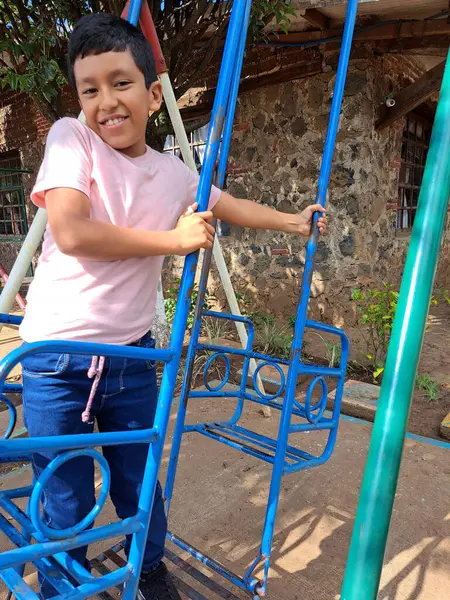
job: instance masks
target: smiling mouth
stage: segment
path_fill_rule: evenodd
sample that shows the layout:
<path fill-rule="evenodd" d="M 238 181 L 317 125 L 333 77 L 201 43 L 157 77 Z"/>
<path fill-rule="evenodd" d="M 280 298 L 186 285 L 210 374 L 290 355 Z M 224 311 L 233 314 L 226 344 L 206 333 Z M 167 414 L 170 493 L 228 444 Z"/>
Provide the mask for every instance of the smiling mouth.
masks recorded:
<path fill-rule="evenodd" d="M 123 123 L 128 117 L 117 117 L 109 119 L 108 119 L 100 123 L 102 126 L 110 128 L 117 126 Z"/>

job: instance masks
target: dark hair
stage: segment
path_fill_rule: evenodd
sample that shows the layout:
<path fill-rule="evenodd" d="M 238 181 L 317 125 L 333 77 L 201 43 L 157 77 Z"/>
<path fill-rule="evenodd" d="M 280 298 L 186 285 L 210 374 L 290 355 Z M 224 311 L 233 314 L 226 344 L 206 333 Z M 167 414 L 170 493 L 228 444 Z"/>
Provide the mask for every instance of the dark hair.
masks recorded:
<path fill-rule="evenodd" d="M 157 80 L 154 56 L 150 45 L 141 31 L 121 17 L 105 13 L 98 13 L 83 16 L 75 27 L 70 37 L 68 47 L 68 75 L 69 81 L 75 88 L 74 65 L 77 58 L 83 58 L 89 55 L 96 55 L 108 52 L 122 52 L 130 50 L 136 65 L 143 74 L 147 90 L 153 82 Z"/>

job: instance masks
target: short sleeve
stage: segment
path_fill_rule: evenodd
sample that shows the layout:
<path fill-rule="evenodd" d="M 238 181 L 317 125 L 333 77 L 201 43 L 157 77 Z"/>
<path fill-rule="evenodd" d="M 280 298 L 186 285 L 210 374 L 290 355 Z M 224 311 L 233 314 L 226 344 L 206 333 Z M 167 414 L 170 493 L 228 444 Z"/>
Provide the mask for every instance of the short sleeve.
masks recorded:
<path fill-rule="evenodd" d="M 198 174 L 194 172 L 182 163 L 185 172 L 185 176 L 187 181 L 186 188 L 186 208 L 193 204 L 196 200 L 197 191 L 199 183 L 200 178 Z M 219 200 L 221 195 L 221 190 L 213 185 L 211 191 L 208 207 L 209 210 L 212 210 Z"/>
<path fill-rule="evenodd" d="M 78 190 L 90 197 L 90 191 L 92 164 L 90 144 L 89 138 L 84 125 L 75 119 L 71 118 L 63 118 L 55 123 L 50 130 L 47 138 L 44 158 L 39 171 L 36 182 L 31 194 L 31 201 L 39 207 L 45 208 L 45 192 L 51 189 L 64 187 Z"/>

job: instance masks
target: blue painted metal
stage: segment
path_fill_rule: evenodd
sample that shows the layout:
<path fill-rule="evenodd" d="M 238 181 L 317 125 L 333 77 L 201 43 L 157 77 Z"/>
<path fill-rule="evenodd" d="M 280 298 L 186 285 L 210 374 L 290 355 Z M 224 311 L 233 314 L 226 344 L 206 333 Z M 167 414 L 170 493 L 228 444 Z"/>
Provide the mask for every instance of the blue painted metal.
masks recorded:
<path fill-rule="evenodd" d="M 23 438 L 4 441 L 0 441 L 0 456 L 4 453 L 19 454 L 38 452 L 49 450 L 56 451 L 75 449 L 99 446 L 115 445 L 122 443 L 144 443 L 155 442 L 159 437 L 157 424 L 154 428 L 146 430 L 137 430 L 122 432 L 84 434 L 57 436 L 47 436 L 39 438 Z"/>
<path fill-rule="evenodd" d="M 9 438 L 13 432 L 16 425 L 17 419 L 17 412 L 15 407 L 13 403 L 6 397 L 2 394 L 0 394 L 0 402 L 6 405 L 10 415 L 8 426 L 5 433 L 2 438 L 4 440 Z"/>
<path fill-rule="evenodd" d="M 0 362 L 0 391 L 13 391 L 5 387 L 5 381 L 12 368 L 28 355 L 40 352 L 53 352 L 138 358 L 144 360 L 158 360 L 166 363 L 159 395 L 154 427 L 147 431 L 118 432 L 80 436 L 47 437 L 34 439 L 14 439 L 0 442 L 0 456 L 42 451 L 49 449 L 53 451 L 79 449 L 82 453 L 93 456 L 92 451 L 86 449 L 98 445 L 151 442 L 136 516 L 119 522 L 80 532 L 100 510 L 100 506 L 96 507 L 93 513 L 73 530 L 57 534 L 44 528 L 39 513 L 39 499 L 42 488 L 59 464 L 68 458 L 64 454 L 49 465 L 32 495 L 30 507 L 31 519 L 21 512 L 10 497 L 0 494 L 0 505 L 19 520 L 19 524 L 36 539 L 37 543 L 20 547 L 0 554 L 0 571 L 7 583 L 14 586 L 14 592 L 19 600 L 24 600 L 30 596 L 25 585 L 21 590 L 9 569 L 15 570 L 28 561 L 36 561 L 53 555 L 62 566 L 72 562 L 70 573 L 81 583 L 69 596 L 74 600 L 90 597 L 112 586 L 127 582 L 122 598 L 128 600 L 135 599 L 154 495 L 180 359 L 190 303 L 190 298 L 198 257 L 197 253 L 186 258 L 180 290 L 180 300 L 177 306 L 169 349 L 157 350 L 97 344 L 56 341 L 25 344 Z M 213 170 L 217 156 L 227 94 L 231 79 L 233 59 L 239 39 L 239 31 L 245 4 L 244 0 L 236 0 L 232 13 L 224 56 L 224 67 L 221 72 L 214 111 L 214 117 L 208 139 L 206 153 L 207 157 L 206 166 L 201 178 L 197 198 L 201 210 L 206 207 L 210 193 Z M 93 580 L 82 567 L 69 559 L 67 554 L 69 550 L 116 536 L 134 533 L 127 566 L 115 572 Z M 140 2 L 132 1 L 128 18 L 135 23 L 138 19 Z M 19 325 L 20 319 L 4 315 L 2 321 Z M 5 523 L 0 523 L 4 532 L 12 534 Z M 64 539 L 49 541 L 49 537 L 59 537 L 68 534 Z M 100 504 L 104 501 L 107 486 L 107 480 Z M 19 495 L 27 494 L 30 490 L 20 490 Z M 70 453 L 69 457 L 80 453 Z"/>
<path fill-rule="evenodd" d="M 139 17 L 141 9 L 142 0 L 131 0 L 127 20 L 136 27 L 138 25 Z M 143 0 L 146 1 L 148 0 Z"/>
<path fill-rule="evenodd" d="M 200 298 L 188 353 L 188 363 L 180 401 L 165 490 L 166 503 L 169 510 L 174 487 L 175 476 L 183 433 L 199 433 L 273 465 L 271 485 L 260 552 L 243 578 L 214 565 L 209 558 L 171 533 L 171 540 L 239 587 L 257 596 L 265 595 L 277 507 L 282 476 L 290 473 L 320 465 L 330 458 L 335 444 L 349 349 L 347 336 L 338 329 L 308 320 L 307 314 L 312 278 L 313 264 L 318 238 L 317 213 L 308 246 L 290 359 L 278 359 L 253 351 L 252 342 L 244 349 L 222 347 L 216 344 L 199 344 L 201 317 L 212 317 L 210 312 L 202 312 L 203 295 L 206 289 L 210 257 L 206 257 L 200 284 Z M 357 0 L 349 0 L 345 28 L 317 194 L 317 203 L 325 204 L 349 58 L 357 11 Z M 208 367 L 216 356 L 241 356 L 244 360 L 240 387 L 234 390 L 224 389 L 228 374 L 215 391 L 190 391 L 190 375 L 193 362 L 199 352 L 213 353 L 208 362 Z M 341 344 L 341 356 L 339 368 L 333 368 L 306 364 L 302 361 L 301 352 L 306 327 L 339 336 Z M 191 425 L 185 425 L 188 398 L 218 397 L 236 400 L 236 409 L 232 418 L 225 423 L 210 422 Z M 277 439 L 272 440 L 237 425 L 246 400 L 281 410 L 281 421 Z M 249 362 L 252 357 L 275 368 L 280 376 L 279 390 L 274 394 L 261 393 L 253 376 L 254 395 L 247 388 Z M 288 445 L 289 434 L 320 430 L 329 432 L 327 443 L 320 456 L 315 456 Z M 224 181 L 236 97 L 241 73 L 236 69 L 232 84 L 229 104 L 231 119 L 227 114 L 218 171 L 217 182 L 220 187 Z M 324 416 L 328 390 L 326 377 L 338 380 L 332 419 Z M 295 399 L 296 382 L 299 376 L 312 378 L 304 404 Z M 264 566 L 264 578 L 255 584 L 253 574 L 262 562 Z M 317 383 L 321 389 L 320 401 L 314 403 L 311 396 Z M 291 418 L 295 415 L 307 422 L 291 424 Z M 234 316 L 221 314 L 221 318 L 238 321 Z M 244 34 L 241 30 L 241 51 L 245 48 Z M 288 366 L 287 382 L 282 366 Z M 253 340 L 253 327 L 250 334 Z"/>
<path fill-rule="evenodd" d="M 252 379 L 253 386 L 257 394 L 264 400 L 273 400 L 280 397 L 285 388 L 286 378 L 284 372 L 278 364 L 271 361 L 267 361 L 265 362 L 261 362 L 255 370 Z M 261 370 L 266 366 L 270 366 L 276 369 L 280 376 L 280 381 L 278 390 L 273 394 L 267 394 L 261 390 L 258 384 L 258 376 Z"/>
<path fill-rule="evenodd" d="M 306 417 L 311 424 L 317 424 L 320 420 L 326 408 L 328 396 L 328 389 L 326 381 L 323 376 L 318 376 L 312 380 L 308 387 L 305 399 L 305 411 Z M 315 404 L 311 404 L 312 395 L 315 387 L 319 382 L 322 388 L 320 400 Z M 294 403 L 298 404 L 295 399 Z"/>
<path fill-rule="evenodd" d="M 136 593 L 155 489 L 184 338 L 198 257 L 196 253 L 186 257 L 169 348 L 161 350 L 59 341 L 25 344 L 0 361 L 0 392 L 20 392 L 22 387 L 4 383 L 8 374 L 27 355 L 42 352 L 53 352 L 111 356 L 158 360 L 165 363 L 154 426 L 151 430 L 0 441 L 0 459 L 46 450 L 58 451 L 71 450 L 51 462 L 35 487 L 0 493 L 0 506 L 15 519 L 24 532 L 22 540 L 5 518 L 0 520 L 0 528 L 18 542 L 18 548 L 0 554 L 0 574 L 9 586 L 13 586 L 18 600 L 31 600 L 28 589 L 19 585 L 22 580 L 17 571 L 28 561 L 33 561 L 44 574 L 47 557 L 51 556 L 63 569 L 55 586 L 61 595 L 57 599 L 65 597 L 61 587 L 73 584 L 64 575 L 66 570 L 81 584 L 69 593 L 71 600 L 86 598 L 126 581 L 123 600 L 134 600 Z M 210 354 L 206 362 L 205 376 L 214 360 L 222 356 L 226 366 L 224 378 L 215 389 L 208 383 L 206 392 L 190 392 L 189 373 L 184 380 L 166 483 L 165 493 L 168 509 L 172 497 L 181 442 L 183 433 L 196 432 L 272 464 L 272 477 L 261 547 L 255 559 L 242 577 L 233 573 L 174 534 L 168 534 L 173 542 L 255 599 L 265 594 L 280 486 L 283 475 L 320 465 L 330 457 L 335 443 L 348 354 L 348 339 L 341 330 L 306 319 L 317 236 L 316 218 L 309 243 L 290 359 L 272 357 L 253 351 L 254 327 L 248 318 L 202 310 L 202 295 L 206 290 L 209 262 L 205 263 L 200 284 L 201 298 L 189 345 L 187 373 L 191 372 L 196 353 L 203 352 Z M 40 514 L 40 497 L 47 481 L 64 461 L 82 454 L 101 460 L 94 447 L 100 445 L 150 442 L 150 446 L 137 515 L 120 522 L 86 530 L 105 502 L 110 478 L 103 463 L 104 484 L 97 506 L 83 521 L 70 530 L 56 532 L 43 524 Z M 206 210 L 220 146 L 220 155 L 216 182 L 221 187 L 224 182 L 252 0 L 234 0 L 224 52 L 197 198 L 200 210 Z M 133 534 L 128 564 L 113 573 L 104 573 L 96 579 L 81 565 L 71 560 L 68 551 L 74 548 L 128 533 Z M 326 196 L 356 13 L 357 0 L 349 0 L 345 30 L 317 195 L 318 202 L 324 205 Z M 338 336 L 342 348 L 339 368 L 332 368 L 305 364 L 300 356 L 306 327 Z M 219 345 L 199 343 L 201 317 L 241 321 L 248 328 L 248 343 L 245 349 L 225 348 Z M 228 421 L 185 425 L 187 398 L 222 397 L 236 402 L 235 412 Z M 281 421 L 277 439 L 272 439 L 238 425 L 246 401 L 281 411 Z M 281 377 L 278 392 L 269 394 L 259 390 L 253 377 L 255 391 L 247 390 L 250 358 L 264 361 L 259 370 L 266 365 L 273 366 Z M 316 456 L 289 444 L 289 434 L 322 430 L 329 433 L 325 448 Z M 230 370 L 230 356 L 241 356 L 243 363 L 241 383 L 235 390 L 226 389 Z M 336 398 L 331 418 L 325 415 L 327 385 L 325 377 L 337 380 Z M 298 376 L 312 378 L 304 403 L 294 398 Z M 128 20 L 137 24 L 141 2 L 132 0 Z M 28 516 L 15 504 L 14 499 L 31 496 Z M 0 321 L 18 325 L 21 318 L 0 314 Z M 318 403 L 311 400 L 315 384 L 321 385 L 322 393 Z M 254 575 L 260 564 L 265 567 L 261 582 Z M 35 538 L 36 544 L 22 543 L 26 536 Z M 293 415 L 305 422 L 291 424 Z M 287 378 L 281 366 L 288 367 Z"/>
<path fill-rule="evenodd" d="M 104 456 L 94 449 L 83 449 L 64 453 L 52 460 L 44 470 L 42 474 L 36 482 L 31 495 L 29 505 L 29 509 L 31 521 L 36 530 L 49 539 L 59 540 L 72 536 L 77 535 L 91 525 L 97 517 L 107 501 L 111 479 L 110 471 L 108 463 Z M 46 485 L 57 469 L 66 462 L 80 456 L 89 456 L 96 460 L 100 466 L 102 478 L 101 491 L 96 503 L 90 512 L 77 524 L 69 528 L 56 530 L 44 524 L 41 518 L 40 510 L 40 506 Z"/>
<path fill-rule="evenodd" d="M 228 382 L 231 367 L 229 358 L 224 352 L 219 352 L 210 356 L 205 364 L 204 371 L 204 382 L 205 386 L 209 391 L 216 392 L 220 391 Z M 225 372 L 222 380 L 216 387 L 212 387 L 208 380 L 207 374 L 210 367 L 213 362 L 221 357 L 225 364 Z"/>
<path fill-rule="evenodd" d="M 118 522 L 82 532 L 81 534 L 63 540 L 53 541 L 47 541 L 11 550 L 6 551 L 0 554 L 0 570 L 29 562 L 73 549 L 117 536 L 122 536 L 138 532 L 142 527 L 142 516 L 138 515 Z"/>
<path fill-rule="evenodd" d="M 23 317 L 21 316 L 11 315 L 3 313 L 0 313 L 0 323 L 11 324 L 16 325 L 20 325 L 23 319 Z"/>
<path fill-rule="evenodd" d="M 206 176 L 211 185 L 215 165 L 221 141 L 222 128 L 226 128 L 221 148 L 219 167 L 220 179 L 216 181 L 219 187 L 223 187 L 229 147 L 231 142 L 232 128 L 242 65 L 251 7 L 251 0 L 235 0 L 233 6 L 224 54 L 208 136 L 208 140 L 214 141 L 214 161 L 207 149 L 201 175 Z M 193 368 L 201 326 L 201 318 L 212 252 L 206 252 L 200 281 L 194 325 L 191 332 L 191 337 L 187 357 L 187 364 L 181 392 L 177 417 L 164 493 L 167 511 L 169 511 L 174 487 L 175 477 L 184 425 Z M 236 317 L 235 320 L 247 324 L 249 328 L 249 345 L 253 338 L 253 326 L 249 320 L 242 317 Z M 218 317 L 214 312 L 205 312 L 204 317 L 228 318 L 223 314 Z M 248 368 L 249 359 L 245 359 L 244 368 Z M 233 39 L 233 48 L 230 46 Z M 247 350 L 252 347 L 248 345 Z"/>

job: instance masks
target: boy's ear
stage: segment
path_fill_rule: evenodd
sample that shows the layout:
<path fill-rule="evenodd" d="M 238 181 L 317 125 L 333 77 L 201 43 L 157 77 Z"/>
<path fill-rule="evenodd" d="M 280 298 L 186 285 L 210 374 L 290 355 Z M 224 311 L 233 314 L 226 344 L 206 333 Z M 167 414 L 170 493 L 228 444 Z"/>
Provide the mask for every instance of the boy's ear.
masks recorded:
<path fill-rule="evenodd" d="M 154 81 L 151 85 L 148 91 L 149 105 L 148 104 L 149 110 L 149 114 L 156 112 L 160 109 L 162 102 L 163 98 L 162 93 L 162 87 L 160 81 Z"/>

